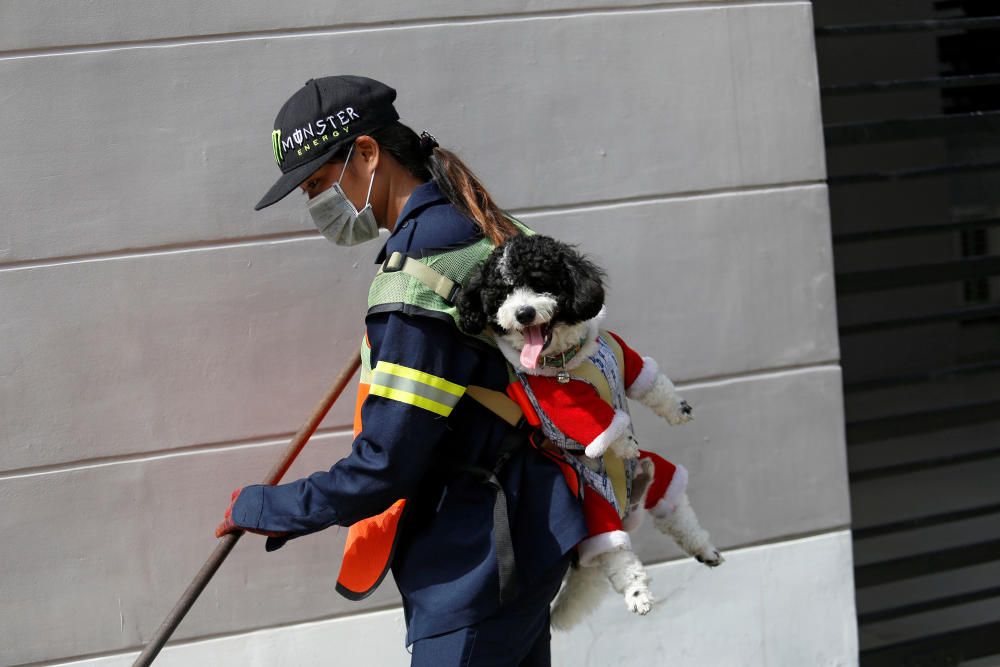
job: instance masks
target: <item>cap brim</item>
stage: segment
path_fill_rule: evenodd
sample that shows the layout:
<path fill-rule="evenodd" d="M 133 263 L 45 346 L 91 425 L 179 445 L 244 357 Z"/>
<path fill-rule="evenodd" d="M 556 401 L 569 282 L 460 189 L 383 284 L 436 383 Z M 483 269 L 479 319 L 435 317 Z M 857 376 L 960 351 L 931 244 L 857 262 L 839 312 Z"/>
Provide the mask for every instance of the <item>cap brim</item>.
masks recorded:
<path fill-rule="evenodd" d="M 332 153 L 328 150 L 309 161 L 282 175 L 271 187 L 254 208 L 256 212 L 281 200 L 290 193 L 328 160 Z"/>

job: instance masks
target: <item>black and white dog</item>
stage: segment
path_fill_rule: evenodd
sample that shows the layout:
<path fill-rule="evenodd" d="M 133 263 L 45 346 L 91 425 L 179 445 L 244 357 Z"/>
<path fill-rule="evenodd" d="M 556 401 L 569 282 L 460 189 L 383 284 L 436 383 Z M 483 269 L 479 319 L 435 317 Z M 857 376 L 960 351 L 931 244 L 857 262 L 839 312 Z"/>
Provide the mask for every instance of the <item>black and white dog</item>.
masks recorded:
<path fill-rule="evenodd" d="M 599 350 L 598 338 L 605 315 L 604 271 L 572 246 L 545 235 L 517 235 L 495 249 L 486 262 L 473 273 L 456 300 L 462 328 L 472 334 L 489 331 L 507 359 L 518 372 L 530 376 L 554 376 L 567 383 L 566 374 Z M 628 536 L 606 540 L 608 532 L 580 543 L 580 568 L 573 568 L 552 612 L 553 626 L 567 628 L 578 622 L 599 600 L 605 577 L 624 598 L 631 611 L 641 614 L 648 612 L 653 601 L 644 567 L 632 551 Z M 723 558 L 697 520 L 686 494 L 687 473 L 681 465 L 664 492 L 665 481 L 646 504 L 646 494 L 657 487 L 651 457 L 647 456 L 637 468 L 631 504 L 622 525 L 626 532 L 635 528 L 641 518 L 637 511 L 645 504 L 658 530 L 672 537 L 685 552 L 709 566 L 721 565 Z M 676 391 L 671 381 L 660 372 L 653 358 L 633 356 L 632 380 L 626 395 L 641 402 L 672 424 L 682 424 L 692 419 L 690 406 Z M 627 411 L 616 410 L 614 422 L 618 422 L 618 412 L 624 412 L 621 429 L 609 427 L 584 450 L 587 457 L 599 459 L 608 448 L 625 458 L 641 456 L 631 432 Z M 597 541 L 598 547 L 588 550 L 588 543 Z"/>

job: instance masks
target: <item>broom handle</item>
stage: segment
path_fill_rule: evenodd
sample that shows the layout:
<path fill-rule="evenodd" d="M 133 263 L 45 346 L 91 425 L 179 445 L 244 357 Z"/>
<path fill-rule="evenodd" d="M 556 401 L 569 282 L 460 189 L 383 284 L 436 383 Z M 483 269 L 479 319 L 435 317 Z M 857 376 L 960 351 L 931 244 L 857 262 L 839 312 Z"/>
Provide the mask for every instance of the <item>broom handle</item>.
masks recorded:
<path fill-rule="evenodd" d="M 245 532 L 241 530 L 223 535 L 209 557 L 134 663 L 133 667 L 145 667 L 150 665 L 238 541 Z M 263 483 L 269 485 L 277 484 L 281 479 L 360 366 L 360 355 L 354 354 L 351 362 L 344 367 L 331 388 L 314 411 L 311 417 L 299 430 L 284 451 L 280 460 L 274 465 Z"/>

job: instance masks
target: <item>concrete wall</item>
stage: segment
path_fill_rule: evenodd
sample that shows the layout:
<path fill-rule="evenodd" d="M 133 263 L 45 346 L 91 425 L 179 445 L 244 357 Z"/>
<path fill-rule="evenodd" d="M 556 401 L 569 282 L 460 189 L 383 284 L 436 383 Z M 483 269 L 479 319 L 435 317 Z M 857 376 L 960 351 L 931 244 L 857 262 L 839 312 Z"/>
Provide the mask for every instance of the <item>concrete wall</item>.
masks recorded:
<path fill-rule="evenodd" d="M 0 124 L 8 138 L 0 155 L 4 225 L 0 226 L 0 462 L 0 664 L 129 664 L 216 543 L 212 533 L 234 486 L 259 480 L 356 347 L 377 243 L 350 249 L 333 247 L 312 228 L 299 196 L 256 214 L 251 207 L 276 176 L 268 137 L 276 107 L 308 77 L 361 72 L 395 86 L 402 120 L 464 156 L 502 203 L 538 229 L 582 244 L 610 270 L 610 320 L 644 353 L 654 355 L 696 408 L 697 421 L 673 430 L 637 408 L 639 438 L 690 469 L 692 503 L 728 562 L 709 571 L 649 528 L 638 543 L 664 601 L 650 617 L 634 619 L 612 598 L 590 624 L 554 641 L 555 664 L 608 664 L 657 655 L 657 664 L 846 665 L 857 661 L 840 375 L 822 134 L 809 2 L 758 3 L 528 1 L 392 3 L 264 3 L 44 2 L 6 2 L 0 22 Z M 163 664 L 309 664 L 335 647 L 350 664 L 405 665 L 397 595 L 390 582 L 364 603 L 349 603 L 332 591 L 345 530 L 329 529 L 268 555 L 258 537 L 245 536 L 174 636 Z M 286 479 L 327 468 L 350 448 L 348 400 L 333 409 Z M 614 659 L 591 646 L 614 637 L 630 639 Z"/>

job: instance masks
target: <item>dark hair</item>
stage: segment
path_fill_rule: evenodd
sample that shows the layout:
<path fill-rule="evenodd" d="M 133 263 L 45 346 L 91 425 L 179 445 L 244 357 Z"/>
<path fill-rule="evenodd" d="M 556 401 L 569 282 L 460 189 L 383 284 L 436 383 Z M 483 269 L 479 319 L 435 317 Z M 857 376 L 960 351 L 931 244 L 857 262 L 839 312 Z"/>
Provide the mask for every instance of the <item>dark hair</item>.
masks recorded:
<path fill-rule="evenodd" d="M 412 129 L 398 120 L 368 133 L 382 148 L 391 154 L 400 164 L 421 181 L 434 180 L 445 196 L 457 209 L 476 223 L 484 235 L 495 245 L 499 245 L 508 239 L 519 234 L 519 229 L 508 219 L 481 182 L 469 168 L 452 152 L 436 145 L 436 141 L 422 144 L 421 139 Z M 337 161 L 345 158 L 350 147 L 349 143 L 333 153 L 329 161 Z M 429 151 L 424 149 L 433 145 Z"/>

